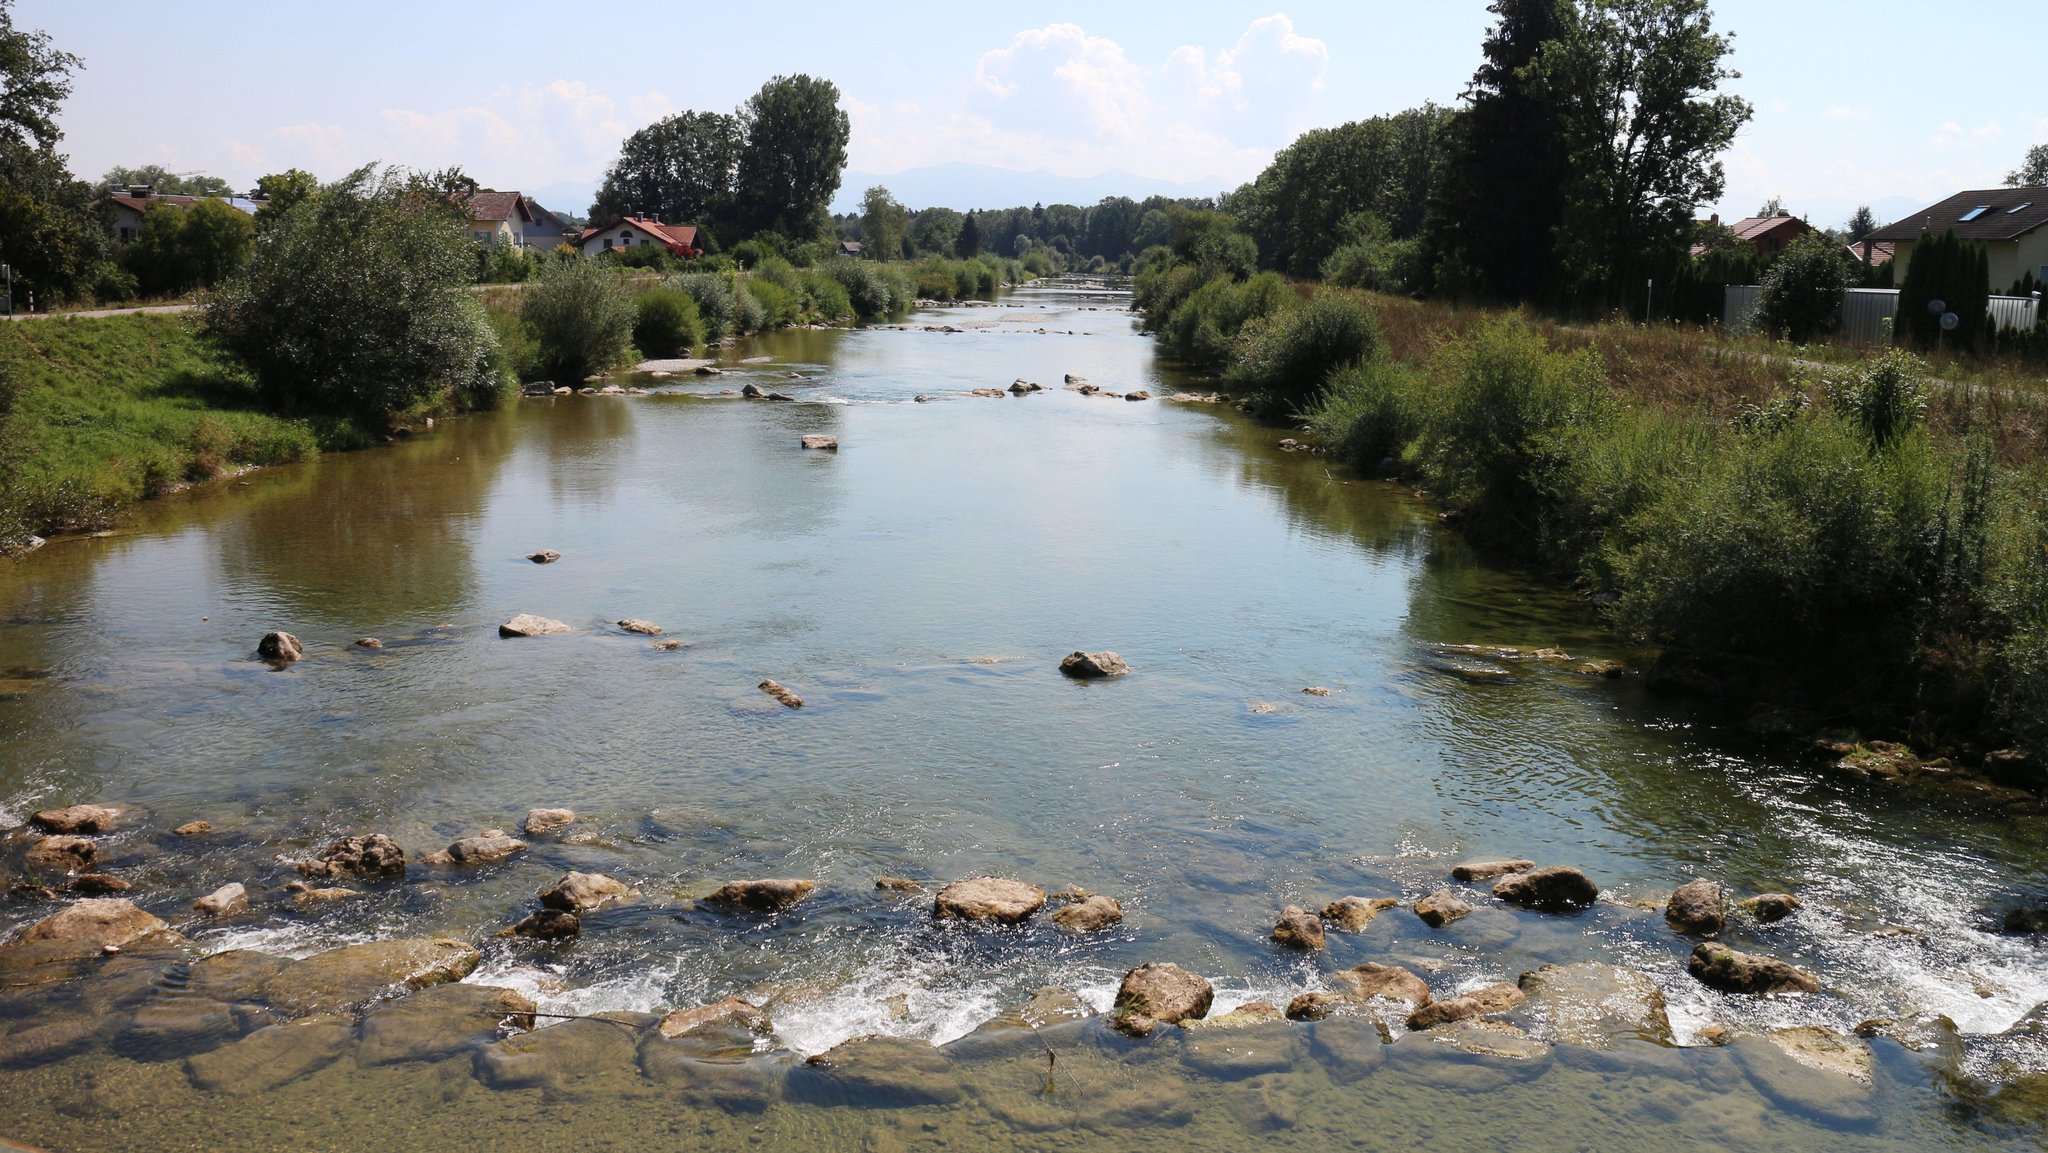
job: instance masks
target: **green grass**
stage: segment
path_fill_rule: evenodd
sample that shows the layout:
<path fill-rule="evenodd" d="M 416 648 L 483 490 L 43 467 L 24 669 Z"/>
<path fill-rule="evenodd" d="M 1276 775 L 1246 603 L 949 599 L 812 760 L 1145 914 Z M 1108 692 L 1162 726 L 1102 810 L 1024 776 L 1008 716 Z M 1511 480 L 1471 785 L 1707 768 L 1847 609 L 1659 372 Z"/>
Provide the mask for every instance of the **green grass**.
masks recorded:
<path fill-rule="evenodd" d="M 4 423 L 13 474 L 0 498 L 30 529 L 42 532 L 106 527 L 122 507 L 182 483 L 210 479 L 241 465 L 272 465 L 302 460 L 319 451 L 322 441 L 346 442 L 350 431 L 339 426 L 325 429 L 261 412 L 248 375 L 201 337 L 196 318 L 184 315 L 126 315 L 110 318 L 26 320 L 0 325 L 0 362 L 13 384 L 13 410 Z"/>

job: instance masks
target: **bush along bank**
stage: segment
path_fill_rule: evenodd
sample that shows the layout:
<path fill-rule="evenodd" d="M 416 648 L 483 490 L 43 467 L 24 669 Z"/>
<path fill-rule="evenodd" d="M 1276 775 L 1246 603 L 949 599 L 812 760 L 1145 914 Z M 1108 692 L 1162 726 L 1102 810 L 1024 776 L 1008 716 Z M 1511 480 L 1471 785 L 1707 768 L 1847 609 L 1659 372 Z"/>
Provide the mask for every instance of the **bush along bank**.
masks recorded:
<path fill-rule="evenodd" d="M 1437 340 L 1411 360 L 1390 357 L 1371 299 L 1328 287 L 1305 297 L 1247 280 L 1214 280 L 1170 300 L 1155 277 L 1146 315 L 1149 327 L 1178 348 L 1176 332 L 1212 330 L 1222 341 L 1221 372 L 1253 412 L 1305 421 L 1318 447 L 1366 470 L 1410 478 L 1448 507 L 1445 516 L 1485 550 L 1536 564 L 1579 585 L 1619 633 L 1662 650 L 1650 683 L 1755 706 L 1754 727 L 1800 738 L 1826 734 L 1816 747 L 1845 765 L 1889 774 L 1898 758 L 1870 757 L 1859 733 L 1898 737 L 1972 761 L 1989 756 L 2007 782 L 2039 788 L 2039 759 L 1999 747 L 2015 742 L 2038 752 L 2048 742 L 2048 474 L 2040 465 L 1997 458 L 1987 436 L 1931 431 L 1923 365 L 1902 351 L 1795 379 L 1775 396 L 1720 406 L 1663 407 L 1615 380 L 1595 349 L 1560 349 L 1517 314 L 1498 314 Z"/>

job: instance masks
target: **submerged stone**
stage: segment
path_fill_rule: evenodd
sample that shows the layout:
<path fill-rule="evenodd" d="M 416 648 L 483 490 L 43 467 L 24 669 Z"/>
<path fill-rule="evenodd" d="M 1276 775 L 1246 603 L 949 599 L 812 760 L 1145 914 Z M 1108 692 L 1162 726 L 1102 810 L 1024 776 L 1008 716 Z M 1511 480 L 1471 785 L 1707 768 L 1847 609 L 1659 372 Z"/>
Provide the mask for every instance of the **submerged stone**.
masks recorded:
<path fill-rule="evenodd" d="M 803 707 L 804 702 L 800 696 L 788 689 L 779 682 L 771 678 L 763 681 L 756 687 L 788 708 L 796 709 Z"/>
<path fill-rule="evenodd" d="M 665 1038 L 675 1038 L 705 1030 L 737 1030 L 765 1036 L 773 1027 L 765 1011 L 751 1003 L 736 997 L 729 997 L 717 1003 L 672 1011 L 661 1019 L 657 1027 L 658 1034 Z"/>
<path fill-rule="evenodd" d="M 71 835 L 44 836 L 33 844 L 23 858 L 25 866 L 36 873 L 63 875 L 88 869 L 97 858 L 97 845 L 86 837 Z"/>
<path fill-rule="evenodd" d="M 565 808 L 548 809 L 537 808 L 529 810 L 522 825 L 523 831 L 530 836 L 538 836 L 557 832 L 575 822 L 577 815 L 573 810 Z"/>
<path fill-rule="evenodd" d="M 1369 899 L 1355 896 L 1348 896 L 1328 904 L 1321 911 L 1321 917 L 1343 932 L 1359 932 L 1369 925 L 1381 912 L 1398 907 L 1401 903 L 1398 899 L 1388 898 Z"/>
<path fill-rule="evenodd" d="M 98 946 L 121 946 L 146 935 L 168 929 L 166 923 L 123 898 L 89 898 L 76 901 L 59 912 L 29 926 L 23 934 L 23 940 L 89 943 Z"/>
<path fill-rule="evenodd" d="M 505 935 L 542 940 L 561 940 L 579 936 L 581 929 L 581 920 L 577 915 L 560 909 L 546 908 L 534 912 L 505 931 Z"/>
<path fill-rule="evenodd" d="M 548 1098 L 619 1095 L 623 1086 L 640 1084 L 637 1057 L 641 1039 L 657 1019 L 650 1013 L 606 1012 L 541 1028 L 478 1047 L 473 1063 L 478 1079 L 496 1089 L 540 1089 Z"/>
<path fill-rule="evenodd" d="M 1525 872 L 1536 867 L 1534 861 L 1525 859 L 1504 859 L 1461 863 L 1453 867 L 1451 874 L 1454 880 L 1470 883 L 1495 879 L 1509 874 Z"/>
<path fill-rule="evenodd" d="M 1619 966 L 1595 962 L 1579 962 L 1565 965 L 1548 965 L 1522 974 L 1519 983 L 1531 1006 L 1548 1024 L 1557 1041 L 1584 1047 L 1609 1050 L 1626 1041 L 1639 1040 L 1668 1046 L 1675 1043 L 1661 990 L 1649 975 Z"/>
<path fill-rule="evenodd" d="M 1784 1110 L 1836 1127 L 1863 1128 L 1876 1123 L 1876 1098 L 1867 1083 L 1853 1072 L 1858 1068 L 1868 1071 L 1867 1047 L 1860 1059 L 1832 1042 L 1813 1036 L 1809 1028 L 1738 1038 L 1729 1048 L 1742 1070 L 1760 1093 Z"/>
<path fill-rule="evenodd" d="M 367 1066 L 434 1059 L 493 1040 L 502 1025 L 531 1030 L 535 1023 L 533 1002 L 513 989 L 453 982 L 430 987 L 373 1007 L 363 1020 L 358 1063 Z"/>
<path fill-rule="evenodd" d="M 763 879 L 730 882 L 718 889 L 708 898 L 711 902 L 756 912 L 776 912 L 796 905 L 811 895 L 817 889 L 817 881 L 808 879 Z"/>
<path fill-rule="evenodd" d="M 948 1055 L 924 1041 L 911 1038 L 871 1035 L 852 1039 L 810 1059 L 790 1078 L 790 1093 L 812 1103 L 863 1108 L 896 1108 L 952 1104 L 963 1097 L 962 1083 Z"/>
<path fill-rule="evenodd" d="M 611 901 L 630 894 L 632 889 L 607 875 L 574 871 L 566 874 L 554 885 L 540 892 L 539 899 L 545 907 L 579 914 L 594 910 Z"/>
<path fill-rule="evenodd" d="M 1182 1062 L 1190 1068 L 1209 1077 L 1231 1080 L 1288 1070 L 1301 1059 L 1302 1037 L 1275 1006 L 1263 1003 L 1251 1003 L 1216 1017 L 1181 1022 L 1190 1034 L 1181 1051 Z"/>
<path fill-rule="evenodd" d="M 441 865 L 455 864 L 476 865 L 501 861 L 528 847 L 526 843 L 494 829 L 475 836 L 458 839 L 441 852 L 430 855 L 425 859 L 427 863 Z"/>
<path fill-rule="evenodd" d="M 1430 1002 L 1410 1013 L 1407 1024 L 1410 1029 L 1418 1031 L 1449 1023 L 1487 1014 L 1504 1012 L 1521 1004 L 1526 997 L 1519 987 L 1504 983 L 1497 983 L 1466 993 Z"/>
<path fill-rule="evenodd" d="M 326 1065 L 344 1054 L 355 1040 L 352 1024 L 340 1017 L 324 1017 L 264 1027 L 222 1047 L 186 1058 L 185 1069 L 195 1088 L 235 1096 L 250 1096 L 270 1092 Z"/>
<path fill-rule="evenodd" d="M 1797 897 L 1783 893 L 1767 893 L 1742 901 L 1741 907 L 1752 914 L 1760 923 L 1773 923 L 1786 919 L 1803 906 Z"/>
<path fill-rule="evenodd" d="M 205 917 L 221 918 L 248 912 L 250 907 L 246 889 L 240 882 L 232 882 L 192 902 L 194 911 Z"/>
<path fill-rule="evenodd" d="M 1452 891 L 1446 889 L 1431 894 L 1416 902 L 1414 909 L 1418 917 L 1431 927 L 1441 927 L 1461 919 L 1470 914 L 1471 906 Z"/>
<path fill-rule="evenodd" d="M 368 942 L 330 950 L 293 963 L 266 983 L 262 994 L 275 1010 L 290 1016 L 307 1016 L 347 1010 L 397 986 L 411 989 L 460 980 L 474 970 L 482 955 L 465 941 L 417 938 Z"/>
<path fill-rule="evenodd" d="M 91 1046 L 98 1038 L 105 1025 L 104 1019 L 87 1015 L 54 1018 L 39 1017 L 19 1023 L 14 1031 L 0 1034 L 0 1068 L 21 1068 L 34 1067 L 62 1059 Z"/>

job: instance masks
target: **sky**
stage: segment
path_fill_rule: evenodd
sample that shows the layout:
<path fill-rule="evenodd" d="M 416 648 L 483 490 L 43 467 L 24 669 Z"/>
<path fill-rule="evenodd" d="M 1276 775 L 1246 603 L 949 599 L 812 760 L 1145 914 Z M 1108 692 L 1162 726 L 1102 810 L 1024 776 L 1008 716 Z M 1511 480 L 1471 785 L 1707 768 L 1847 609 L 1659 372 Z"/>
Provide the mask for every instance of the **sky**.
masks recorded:
<path fill-rule="evenodd" d="M 835 81 L 853 128 L 842 208 L 871 183 L 890 183 L 910 206 L 997 207 L 1040 200 L 1090 203 L 1106 194 L 1206 194 L 1237 187 L 1301 132 L 1431 102 L 1454 103 L 1476 65 L 1489 18 L 1485 0 L 1368 0 L 990 5 L 783 3 L 758 7 L 653 1 L 596 9 L 508 0 L 486 6 L 362 0 L 343 6 L 181 0 L 14 0 L 15 26 L 42 29 L 85 62 L 60 119 L 74 172 L 95 179 L 113 165 L 160 164 L 176 172 L 205 171 L 246 189 L 262 174 L 298 166 L 329 180 L 371 160 L 431 169 L 457 164 L 488 187 L 529 191 L 554 207 L 582 211 L 626 134 L 677 110 L 732 110 L 775 74 L 808 73 Z M 1840 224 L 1862 203 L 1888 222 L 1963 189 L 1997 186 L 2031 145 L 2048 142 L 2048 90 L 2039 81 L 2038 55 L 2048 23 L 2039 0 L 1717 0 L 1715 27 L 1736 33 L 1731 91 L 1753 101 L 1757 115 L 1726 155 L 1727 194 L 1703 209 L 1734 220 L 1773 198 L 1818 224 Z"/>

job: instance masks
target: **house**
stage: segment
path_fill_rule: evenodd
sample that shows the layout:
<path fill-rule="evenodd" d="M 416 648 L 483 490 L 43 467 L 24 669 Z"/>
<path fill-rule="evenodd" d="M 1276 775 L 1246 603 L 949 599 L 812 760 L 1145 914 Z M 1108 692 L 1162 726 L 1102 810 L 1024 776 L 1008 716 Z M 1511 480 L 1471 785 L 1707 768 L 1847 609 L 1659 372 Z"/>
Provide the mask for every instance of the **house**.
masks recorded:
<path fill-rule="evenodd" d="M 862 250 L 861 242 L 857 240 L 840 240 L 838 246 L 838 255 L 856 258 L 860 257 Z"/>
<path fill-rule="evenodd" d="M 517 192 L 480 189 L 457 195 L 467 213 L 469 234 L 478 244 L 536 248 L 550 250 L 565 239 L 562 223 L 529 197 Z"/>
<path fill-rule="evenodd" d="M 526 226 L 524 242 L 528 248 L 545 254 L 566 243 L 572 243 L 576 233 L 556 214 L 546 209 L 530 197 L 524 198 L 531 215 L 531 222 Z"/>
<path fill-rule="evenodd" d="M 1998 292 L 2031 272 L 2036 279 L 2048 279 L 2048 220 L 2048 186 L 1964 191 L 1870 234 L 1863 243 L 1893 245 L 1895 274 L 1902 284 L 1911 260 L 1912 248 L 1923 232 L 1936 234 L 1952 229 L 1958 239 L 1984 245 L 1989 259 L 1991 288 Z"/>
<path fill-rule="evenodd" d="M 105 197 L 112 214 L 115 234 L 120 241 L 132 241 L 140 235 L 144 218 L 149 208 L 163 203 L 188 208 L 202 200 L 221 199 L 232 207 L 251 215 L 260 207 L 260 202 L 244 197 L 199 197 L 175 194 L 160 194 L 146 186 L 130 186 Z"/>
<path fill-rule="evenodd" d="M 1759 216 L 1742 219 L 1729 226 L 1737 241 L 1753 249 L 1757 255 L 1767 258 L 1781 253 L 1798 237 L 1814 230 L 1810 224 L 1794 216 L 1789 211 L 1781 210 L 1773 216 Z M 1695 245 L 1691 252 L 1695 257 L 1704 255 L 1708 249 L 1703 245 Z M 1710 221 L 1715 224 L 1721 223 L 1716 214 Z"/>
<path fill-rule="evenodd" d="M 1862 240 L 1853 242 L 1848 247 L 1850 254 L 1860 263 L 1875 268 L 1895 259 L 1898 247 L 1892 242 L 1878 241 L 1871 237 L 1867 237 Z"/>
<path fill-rule="evenodd" d="M 601 228 L 584 229 L 575 242 L 582 255 L 591 256 L 607 251 L 661 244 L 676 256 L 693 257 L 702 254 L 697 242 L 697 228 L 693 226 L 665 224 L 643 218 L 627 217 Z"/>

